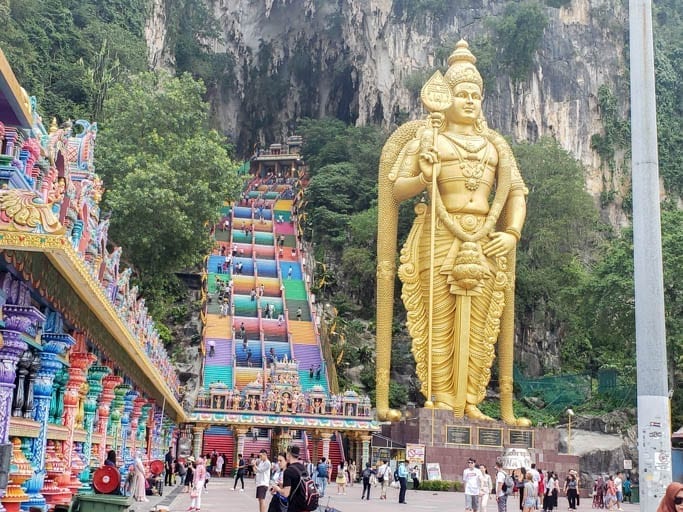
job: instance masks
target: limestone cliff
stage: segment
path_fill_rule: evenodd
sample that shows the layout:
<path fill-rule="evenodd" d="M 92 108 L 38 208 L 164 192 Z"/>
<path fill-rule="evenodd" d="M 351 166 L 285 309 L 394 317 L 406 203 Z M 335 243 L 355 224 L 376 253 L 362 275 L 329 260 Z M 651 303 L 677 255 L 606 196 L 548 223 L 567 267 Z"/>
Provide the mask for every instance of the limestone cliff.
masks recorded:
<path fill-rule="evenodd" d="M 302 116 L 334 116 L 360 124 L 378 122 L 388 126 L 406 117 L 418 117 L 421 113 L 416 87 L 407 85 L 437 68 L 436 54 L 462 37 L 472 41 L 487 33 L 487 19 L 500 15 L 506 3 L 481 0 L 462 2 L 435 19 L 425 12 L 410 16 L 398 10 L 393 0 L 206 0 L 223 30 L 222 39 L 210 43 L 217 53 L 226 53 L 234 59 L 234 83 L 215 91 L 212 100 L 220 125 L 243 149 L 254 143 L 280 139 L 292 127 L 293 121 Z M 564 8 L 546 8 L 549 23 L 534 59 L 534 70 L 516 85 L 507 75 L 488 76 L 486 108 L 489 125 L 517 140 L 532 140 L 550 134 L 588 167 L 587 187 L 596 197 L 606 188 L 621 188 L 617 177 L 605 177 L 600 170 L 598 156 L 590 149 L 590 137 L 602 129 L 596 98 L 598 88 L 605 83 L 625 102 L 628 95 L 621 80 L 625 68 L 624 41 L 627 26 L 625 9 L 619 0 L 573 0 Z M 146 32 L 151 67 L 172 66 L 173 58 L 167 47 L 164 1 L 154 0 Z M 271 93 L 268 101 L 255 102 L 254 92 L 262 79 Z M 618 225 L 624 221 L 614 211 L 611 220 Z"/>
<path fill-rule="evenodd" d="M 333 116 L 356 124 L 378 123 L 388 127 L 423 114 L 419 100 L 419 86 L 441 65 L 459 38 L 486 43 L 490 38 L 490 20 L 502 16 L 507 2 L 480 0 L 443 3 L 452 5 L 440 16 L 405 11 L 410 1 L 388 0 L 206 0 L 222 30 L 222 37 L 206 45 L 235 61 L 229 83 L 211 89 L 213 110 L 222 129 L 244 154 L 255 144 L 283 140 L 299 117 Z M 599 86 L 606 85 L 616 96 L 622 113 L 628 108 L 628 90 L 623 77 L 626 67 L 624 45 L 627 27 L 625 8 L 620 0 L 572 0 L 563 8 L 544 7 L 549 21 L 533 59 L 532 69 L 524 79 L 515 81 L 504 72 L 487 72 L 485 111 L 490 126 L 518 141 L 533 140 L 546 135 L 552 136 L 586 166 L 586 188 L 598 201 L 603 192 L 617 199 L 603 211 L 613 225 L 623 225 L 626 221 L 618 202 L 629 182 L 622 173 L 602 168 L 598 155 L 591 149 L 591 135 L 603 132 L 597 98 Z M 522 360 L 529 373 L 537 374 L 559 362 L 557 336 L 539 323 L 536 332 L 519 333 Z M 169 47 L 165 16 L 170 0 L 152 0 L 153 10 L 146 29 L 151 67 L 173 67 L 174 57 Z"/>

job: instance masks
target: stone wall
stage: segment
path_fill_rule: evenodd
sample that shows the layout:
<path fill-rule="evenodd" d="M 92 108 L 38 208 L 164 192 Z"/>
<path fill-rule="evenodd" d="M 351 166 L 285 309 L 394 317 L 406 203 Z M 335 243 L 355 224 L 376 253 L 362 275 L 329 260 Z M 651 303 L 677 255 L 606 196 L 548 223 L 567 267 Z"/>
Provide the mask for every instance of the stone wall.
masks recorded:
<path fill-rule="evenodd" d="M 426 448 L 426 462 L 439 462 L 443 480 L 461 480 L 462 471 L 466 466 L 467 459 L 471 457 L 492 470 L 497 459 L 503 455 L 505 449 L 513 447 L 526 447 L 522 444 L 511 443 L 510 431 L 513 437 L 521 432 L 530 432 L 533 440 L 532 445 L 528 449 L 538 468 L 544 471 L 556 471 L 562 480 L 571 468 L 580 471 L 578 456 L 559 452 L 560 448 L 561 432 L 553 428 L 524 428 L 510 427 L 501 422 L 483 422 L 464 419 L 454 419 L 451 411 L 423 409 L 411 409 L 405 412 L 407 420 L 384 426 L 382 434 L 401 444 L 410 443 L 424 444 Z M 501 435 L 501 446 L 487 446 L 478 443 L 480 429 L 490 432 L 499 428 Z M 471 434 L 470 444 L 458 444 L 452 443 L 454 437 L 448 438 L 448 427 L 459 427 L 470 430 Z"/>

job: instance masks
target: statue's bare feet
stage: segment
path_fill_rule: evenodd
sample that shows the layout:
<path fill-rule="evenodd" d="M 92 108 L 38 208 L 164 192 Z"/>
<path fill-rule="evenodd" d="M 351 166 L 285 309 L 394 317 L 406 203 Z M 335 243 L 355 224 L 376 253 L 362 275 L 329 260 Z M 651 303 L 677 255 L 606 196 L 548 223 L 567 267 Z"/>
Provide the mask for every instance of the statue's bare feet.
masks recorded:
<path fill-rule="evenodd" d="M 377 413 L 378 418 L 380 421 L 384 421 L 397 422 L 401 420 L 401 413 L 399 410 L 391 409 L 387 409 L 385 410 L 378 410 Z"/>
<path fill-rule="evenodd" d="M 531 422 L 528 418 L 520 417 L 516 418 L 513 414 L 509 416 L 503 416 L 503 420 L 506 424 L 510 426 L 525 427 L 531 427 Z"/>
<path fill-rule="evenodd" d="M 453 410 L 452 406 L 445 402 L 440 401 L 436 401 L 434 404 L 434 408 L 436 409 L 445 410 Z"/>
<path fill-rule="evenodd" d="M 465 408 L 465 415 L 469 418 L 475 420 L 490 421 L 494 421 L 494 419 L 486 415 L 479 410 L 476 406 L 472 404 L 468 404 Z"/>

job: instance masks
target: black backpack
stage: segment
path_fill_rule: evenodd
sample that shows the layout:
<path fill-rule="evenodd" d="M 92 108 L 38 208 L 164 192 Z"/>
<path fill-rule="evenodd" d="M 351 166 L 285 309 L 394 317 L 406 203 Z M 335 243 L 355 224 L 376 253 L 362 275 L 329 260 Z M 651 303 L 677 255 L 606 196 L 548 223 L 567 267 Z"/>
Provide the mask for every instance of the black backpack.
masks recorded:
<path fill-rule="evenodd" d="M 299 473 L 300 479 L 295 492 L 300 492 L 303 499 L 305 511 L 313 511 L 317 510 L 319 503 L 319 493 L 316 485 L 306 471 L 301 471 L 297 468 L 295 468 Z"/>
<path fill-rule="evenodd" d="M 397 468 L 394 472 L 394 481 L 399 481 L 399 477 L 398 470 Z"/>

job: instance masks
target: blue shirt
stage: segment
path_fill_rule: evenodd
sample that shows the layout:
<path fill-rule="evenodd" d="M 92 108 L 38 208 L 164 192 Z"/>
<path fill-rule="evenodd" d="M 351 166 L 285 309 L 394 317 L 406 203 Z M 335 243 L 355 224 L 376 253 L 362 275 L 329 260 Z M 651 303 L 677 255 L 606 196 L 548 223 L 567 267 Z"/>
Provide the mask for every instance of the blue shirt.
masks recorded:
<path fill-rule="evenodd" d="M 398 474 L 399 478 L 406 478 L 408 475 L 408 471 L 405 465 L 406 464 L 401 463 L 398 467 Z"/>

